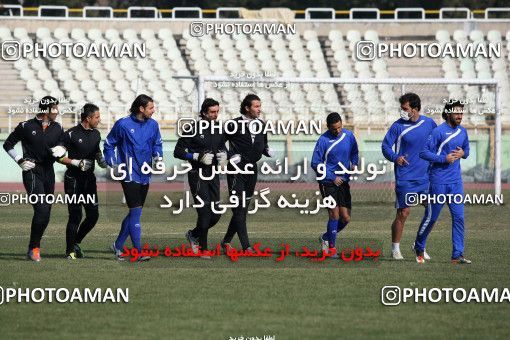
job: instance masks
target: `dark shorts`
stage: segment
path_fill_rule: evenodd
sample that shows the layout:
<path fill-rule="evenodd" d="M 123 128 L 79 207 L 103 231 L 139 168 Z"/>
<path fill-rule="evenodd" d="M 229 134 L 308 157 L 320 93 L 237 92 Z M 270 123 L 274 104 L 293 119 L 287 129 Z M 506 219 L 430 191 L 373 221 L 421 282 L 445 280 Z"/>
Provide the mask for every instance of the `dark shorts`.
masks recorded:
<path fill-rule="evenodd" d="M 343 182 L 339 187 L 334 184 L 330 183 L 332 184 L 326 183 L 328 184 L 319 183 L 320 192 L 323 198 L 330 196 L 336 201 L 336 205 L 342 207 L 346 208 L 351 209 L 352 205 L 351 199 L 350 186 L 348 182 Z"/>
<path fill-rule="evenodd" d="M 416 206 L 418 201 L 417 198 L 419 194 L 428 194 L 429 190 L 429 180 L 428 179 L 424 180 L 396 181 L 395 189 L 396 197 L 395 207 L 398 209 L 406 208 Z"/>
<path fill-rule="evenodd" d="M 148 192 L 149 184 L 144 185 L 134 182 L 121 182 L 123 190 L 127 205 L 130 208 L 141 207 L 144 205 L 146 198 Z"/>

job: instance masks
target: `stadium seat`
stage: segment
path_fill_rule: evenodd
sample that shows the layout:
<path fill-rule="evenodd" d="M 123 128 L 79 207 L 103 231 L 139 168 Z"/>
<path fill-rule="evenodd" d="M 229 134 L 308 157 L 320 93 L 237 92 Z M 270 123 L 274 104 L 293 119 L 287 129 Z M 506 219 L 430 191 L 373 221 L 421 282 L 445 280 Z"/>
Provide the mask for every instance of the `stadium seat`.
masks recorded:
<path fill-rule="evenodd" d="M 52 77 L 52 75 L 50 71 L 46 68 L 42 68 L 37 71 L 37 77 L 41 80 L 43 81 Z"/>
<path fill-rule="evenodd" d="M 85 79 L 87 80 L 82 81 L 80 85 L 81 90 L 84 92 L 88 92 L 93 90 L 96 89 L 96 82 L 89 79 Z"/>
<path fill-rule="evenodd" d="M 239 39 L 241 40 L 237 40 L 235 44 L 235 48 L 239 51 L 242 51 L 250 48 L 250 44 L 249 44 L 248 40 L 244 39 Z"/>
<path fill-rule="evenodd" d="M 160 41 L 158 39 L 154 38 L 150 38 L 146 40 L 145 41 L 145 45 L 149 53 L 153 51 L 151 50 L 158 49 L 159 49 L 160 45 Z"/>
<path fill-rule="evenodd" d="M 3 26 L 1 27 L 0 28 L 0 40 L 3 41 L 7 40 L 11 40 L 13 39 L 12 37 L 11 30 L 8 28 L 4 26 Z"/>
<path fill-rule="evenodd" d="M 466 41 L 467 39 L 467 35 L 465 31 L 463 30 L 455 30 L 453 34 L 453 39 L 458 43 L 462 43 Z"/>
<path fill-rule="evenodd" d="M 138 40 L 137 33 L 134 29 L 128 28 L 129 29 L 125 29 L 122 33 L 123 38 L 127 40 L 128 41 L 134 41 Z"/>
<path fill-rule="evenodd" d="M 289 48 L 291 51 L 300 50 L 303 48 L 303 45 L 300 39 L 298 39 L 300 38 L 289 41 Z"/>
<path fill-rule="evenodd" d="M 68 81 L 72 79 L 73 79 L 73 73 L 69 70 L 66 68 L 64 68 L 60 70 L 57 75 L 59 80 L 63 82 Z"/>
<path fill-rule="evenodd" d="M 500 31 L 496 30 L 490 30 L 487 34 L 487 38 L 489 42 L 494 43 L 502 42 L 501 41 L 501 35 Z"/>
<path fill-rule="evenodd" d="M 143 40 L 147 40 L 155 38 L 155 32 L 151 29 L 147 28 L 143 28 L 145 29 L 142 29 L 140 35 Z"/>
<path fill-rule="evenodd" d="M 22 27 L 16 27 L 15 29 L 14 27 L 13 33 L 12 31 L 14 38 L 20 40 L 24 39 L 28 37 L 28 33 L 26 29 Z M 1 35 L 1 31 L 0 34 L 0 39 L 2 39 Z M 58 30 L 57 28 L 56 31 Z"/>
<path fill-rule="evenodd" d="M 254 51 L 250 49 L 248 49 L 240 52 L 240 56 L 241 60 L 245 61 L 250 59 L 254 59 L 255 57 Z"/>
<path fill-rule="evenodd" d="M 42 40 L 46 38 L 50 38 L 51 37 L 51 33 L 49 28 L 45 27 L 38 27 L 36 31 L 36 36 L 38 40 Z"/>
<path fill-rule="evenodd" d="M 155 29 L 151 27 L 125 26 L 120 30 L 113 28 L 104 29 L 77 25 L 52 28 L 41 27 L 29 33 L 25 27 L 0 28 L 0 39 L 11 38 L 30 40 L 34 37 L 39 41 L 51 42 L 55 41 L 114 42 L 145 41 L 148 57 L 141 59 L 85 58 L 29 59 L 13 63 L 21 79 L 30 83 L 31 91 L 60 91 L 68 97 L 72 92 L 77 100 L 89 99 L 89 91 L 100 91 L 100 100 L 121 103 L 124 107 L 132 101 L 135 91 L 142 89 L 158 97 L 158 103 L 173 106 L 180 102 L 179 110 L 187 106 L 196 110 L 196 100 L 197 92 L 193 80 L 172 80 L 173 75 L 210 74 L 222 75 L 239 72 L 259 73 L 265 72 L 287 77 L 325 78 L 332 76 L 343 78 L 388 78 L 393 76 L 394 64 L 387 65 L 383 58 L 368 62 L 359 62 L 352 58 L 356 44 L 360 39 L 376 41 L 387 39 L 384 30 L 372 26 L 362 29 L 338 30 L 333 24 L 328 30 L 317 30 L 307 27 L 301 34 L 277 35 L 252 35 L 236 34 L 232 36 L 224 34 L 208 35 L 198 38 L 189 36 L 189 29 L 182 29 L 182 39 L 167 28 Z M 354 117 L 369 119 L 366 107 L 369 102 L 379 114 L 395 104 L 397 98 L 391 85 L 368 85 L 296 84 L 294 89 L 275 89 L 260 91 L 266 105 L 276 105 L 266 112 L 277 117 L 296 117 L 306 111 L 309 117 L 317 117 L 330 108 L 346 105 L 345 115 L 351 122 Z M 503 58 L 489 60 L 464 58 L 456 60 L 444 57 L 436 69 L 445 79 L 494 78 L 501 80 L 503 89 L 508 89 L 509 52 Z M 503 42 L 503 47 L 510 48 L 510 32 L 502 32 L 495 29 L 454 30 L 451 25 L 431 32 L 437 42 L 443 43 L 452 40 L 456 43 L 484 42 L 486 32 L 488 42 Z M 233 108 L 225 114 L 236 114 L 240 100 L 246 95 L 247 89 L 231 89 L 225 94 L 223 89 L 219 91 L 206 82 L 206 89 L 225 101 L 221 106 Z M 464 87 L 450 85 L 444 87 L 449 95 L 466 95 Z M 307 106 L 301 113 L 294 110 L 296 103 Z M 502 94 L 502 102 L 510 103 L 510 94 Z M 171 112 L 177 117 L 183 112 Z M 167 93 L 167 98 L 161 98 L 163 92 Z"/>
<path fill-rule="evenodd" d="M 71 32 L 71 38 L 74 40 L 79 41 L 86 40 L 85 32 L 83 29 L 79 28 L 73 28 Z"/>
<path fill-rule="evenodd" d="M 158 35 L 159 39 L 164 40 L 170 39 L 173 40 L 173 34 L 171 30 L 167 28 L 162 28 L 158 31 Z"/>
<path fill-rule="evenodd" d="M 102 65 L 100 61 L 96 58 L 94 57 L 90 57 L 92 58 L 88 58 L 86 64 L 86 68 L 91 72 L 92 72 L 102 67 Z"/>
<path fill-rule="evenodd" d="M 329 31 L 328 36 L 329 40 L 333 41 L 331 42 L 343 41 L 343 36 L 341 32 L 341 31 L 332 29 L 334 30 L 332 30 Z"/>
<path fill-rule="evenodd" d="M 92 41 L 103 40 L 102 31 L 96 28 L 92 28 L 88 30 L 87 35 L 88 39 Z"/>
<path fill-rule="evenodd" d="M 193 37 L 188 40 L 187 40 L 186 44 L 186 48 L 190 50 L 200 49 L 200 41 L 196 38 Z"/>
<path fill-rule="evenodd" d="M 287 47 L 285 42 L 282 40 L 275 40 L 271 43 L 271 47 L 273 50 L 274 51 L 286 50 Z M 255 48 L 257 48 L 256 46 Z"/>
<path fill-rule="evenodd" d="M 233 44 L 231 39 L 227 37 L 228 38 L 221 39 L 219 42 L 218 46 L 220 49 L 225 51 L 226 50 L 232 49 L 234 48 L 234 44 Z"/>
<path fill-rule="evenodd" d="M 437 41 L 441 43 L 445 42 L 449 42 L 450 40 L 450 35 L 448 31 L 446 30 L 437 30 L 436 33 L 435 37 Z"/>
<path fill-rule="evenodd" d="M 84 101 L 84 97 L 83 92 L 79 91 L 81 90 L 75 89 L 77 90 L 72 90 L 70 93 L 70 98 L 71 102 L 76 103 Z"/>
<path fill-rule="evenodd" d="M 313 30 L 307 30 L 303 32 L 303 37 L 306 41 L 317 40 L 317 32 Z"/>
<path fill-rule="evenodd" d="M 482 31 L 478 30 L 472 30 L 469 34 L 469 39 L 474 42 L 483 42 L 484 40 L 484 35 Z"/>
<path fill-rule="evenodd" d="M 105 38 L 111 41 L 115 41 L 120 40 L 120 36 L 118 30 L 113 28 L 110 28 L 105 31 Z"/>
<path fill-rule="evenodd" d="M 355 30 L 349 30 L 347 33 L 347 39 L 350 43 L 359 41 L 360 39 L 361 41 L 361 35 L 359 31 Z"/>
<path fill-rule="evenodd" d="M 366 40 L 375 42 L 379 42 L 379 37 L 377 31 L 373 30 L 367 30 L 364 34 L 364 40 Z"/>

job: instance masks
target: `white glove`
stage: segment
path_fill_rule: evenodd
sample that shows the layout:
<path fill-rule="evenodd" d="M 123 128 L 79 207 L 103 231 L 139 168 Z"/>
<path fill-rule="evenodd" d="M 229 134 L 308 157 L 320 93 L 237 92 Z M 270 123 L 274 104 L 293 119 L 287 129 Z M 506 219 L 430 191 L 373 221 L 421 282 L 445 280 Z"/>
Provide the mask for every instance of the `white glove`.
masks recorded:
<path fill-rule="evenodd" d="M 275 154 L 273 149 L 269 148 L 268 147 L 265 151 L 265 152 L 268 156 L 272 158 L 272 156 L 273 158 Z"/>
<path fill-rule="evenodd" d="M 87 171 L 92 167 L 93 163 L 92 161 L 85 159 L 83 160 L 71 160 L 71 164 L 74 166 L 78 167 L 82 171 Z"/>
<path fill-rule="evenodd" d="M 230 162 L 234 163 L 232 164 L 237 164 L 241 161 L 241 157 L 240 154 L 236 154 L 234 155 L 230 158 Z"/>
<path fill-rule="evenodd" d="M 23 171 L 27 171 L 32 169 L 35 167 L 35 163 L 29 160 L 22 158 L 18 161 L 18 165 L 22 168 Z"/>
<path fill-rule="evenodd" d="M 65 147 L 59 145 L 50 149 L 52 152 L 53 157 L 57 158 L 61 158 L 65 155 L 67 151 Z"/>
<path fill-rule="evenodd" d="M 194 160 L 202 163 L 205 165 L 211 165 L 213 160 L 214 156 L 212 153 L 206 152 L 208 153 L 195 153 L 193 154 L 193 158 Z"/>
<path fill-rule="evenodd" d="M 227 153 L 223 151 L 222 152 L 216 153 L 216 157 L 217 161 L 220 166 L 224 166 L 228 164 Z"/>
<path fill-rule="evenodd" d="M 103 155 L 101 152 L 98 152 L 96 155 L 96 159 L 98 166 L 104 169 L 105 168 L 107 168 L 107 164 Z"/>

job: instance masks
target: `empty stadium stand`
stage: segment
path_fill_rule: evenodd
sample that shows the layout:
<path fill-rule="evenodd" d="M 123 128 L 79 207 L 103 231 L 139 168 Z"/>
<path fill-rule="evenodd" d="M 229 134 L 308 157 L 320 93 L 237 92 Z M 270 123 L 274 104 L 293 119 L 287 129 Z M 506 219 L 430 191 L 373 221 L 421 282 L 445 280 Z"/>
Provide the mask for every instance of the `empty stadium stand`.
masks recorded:
<path fill-rule="evenodd" d="M 284 35 L 233 35 L 219 34 L 196 37 L 190 35 L 189 27 L 181 22 L 112 21 L 106 25 L 87 20 L 59 21 L 49 22 L 41 19 L 36 25 L 27 20 L 8 20 L 0 28 L 0 41 L 16 40 L 22 42 L 80 42 L 85 44 L 96 43 L 145 43 L 147 57 L 135 59 L 60 58 L 31 58 L 0 62 L 2 99 L 0 103 L 0 114 L 9 119 L 3 119 L 0 128 L 4 132 L 24 116 L 9 114 L 11 106 L 22 105 L 26 98 L 40 98 L 47 94 L 66 99 L 69 103 L 63 103 L 63 123 L 67 125 L 76 123 L 76 108 L 88 101 L 99 104 L 103 112 L 103 122 L 108 126 L 124 114 L 137 93 L 147 93 L 155 98 L 163 128 L 180 118 L 196 113 L 197 93 L 194 75 L 259 75 L 284 77 L 326 78 L 331 77 L 364 79 L 403 78 L 487 79 L 492 78 L 500 80 L 502 104 L 506 111 L 510 106 L 509 68 L 510 33 L 499 23 L 464 26 L 457 22 L 430 23 L 426 29 L 415 28 L 415 23 L 392 21 L 391 25 L 381 22 L 366 23 L 360 22 L 332 22 L 315 29 L 312 21 L 295 23 L 299 33 Z M 282 88 L 248 88 L 240 86 L 226 86 L 222 88 L 206 82 L 206 95 L 219 100 L 223 107 L 224 117 L 229 118 L 237 115 L 240 100 L 249 92 L 255 92 L 262 98 L 265 118 L 286 120 L 323 118 L 326 112 L 336 111 L 341 113 L 349 124 L 372 125 L 386 125 L 395 119 L 391 114 L 398 110 L 397 98 L 403 89 L 393 85 L 353 84 L 291 84 Z M 497 42 L 502 44 L 503 58 L 485 59 L 453 58 L 414 60 L 377 58 L 371 61 L 358 61 L 353 56 L 356 44 L 359 40 L 394 42 L 431 42 L 460 44 Z M 473 86 L 450 85 L 436 87 L 433 93 L 423 93 L 424 102 L 446 92 L 450 97 L 475 99 L 484 96 L 490 101 L 494 101 L 494 94 Z M 486 116 L 470 114 L 469 123 L 475 126 L 485 124 Z M 503 123 L 510 123 L 506 114 Z"/>

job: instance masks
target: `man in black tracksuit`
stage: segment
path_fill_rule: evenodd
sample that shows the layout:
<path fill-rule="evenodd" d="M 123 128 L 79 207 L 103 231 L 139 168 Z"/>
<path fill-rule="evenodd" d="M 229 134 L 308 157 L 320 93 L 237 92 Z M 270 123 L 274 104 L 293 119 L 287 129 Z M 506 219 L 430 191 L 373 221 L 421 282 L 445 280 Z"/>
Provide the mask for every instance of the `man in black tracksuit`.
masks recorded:
<path fill-rule="evenodd" d="M 65 132 L 62 137 L 60 143 L 67 151 L 67 157 L 63 157 L 58 161 L 67 166 L 64 181 L 64 189 L 67 196 L 77 201 L 68 204 L 69 217 L 66 229 L 66 257 L 73 260 L 84 256 L 79 244 L 95 225 L 99 217 L 96 178 L 94 174 L 94 161 L 97 160 L 99 166 L 103 168 L 107 166 L 99 146 L 101 139 L 100 133 L 96 128 L 100 121 L 100 114 L 99 109 L 96 105 L 88 103 L 81 109 L 81 123 Z M 85 219 L 81 223 L 82 215 L 82 204 L 85 210 Z M 94 197 L 94 203 L 89 202 L 89 197 Z"/>
<path fill-rule="evenodd" d="M 197 209 L 198 218 L 197 219 L 196 227 L 186 233 L 186 237 L 195 253 L 198 253 L 198 246 L 202 250 L 207 250 L 207 241 L 208 229 L 212 228 L 219 220 L 222 215 L 212 212 L 211 204 L 217 205 L 220 200 L 220 184 L 219 175 L 215 175 L 211 180 L 205 180 L 199 177 L 199 169 L 201 169 L 203 176 L 208 177 L 212 176 L 212 168 L 218 165 L 224 166 L 228 163 L 228 158 L 224 135 L 218 129 L 213 130 L 210 124 L 207 128 L 199 129 L 199 123 L 196 122 L 195 127 L 197 131 L 196 135 L 192 137 L 180 137 L 174 149 L 174 157 L 184 160 L 188 160 L 192 164 L 192 169 L 188 173 L 188 181 L 195 203 L 198 204 L 197 195 L 204 202 L 204 206 Z M 211 122 L 217 120 L 219 109 L 219 103 L 215 100 L 210 98 L 206 98 L 201 107 L 200 113 L 201 119 Z"/>
<path fill-rule="evenodd" d="M 269 157 L 273 156 L 272 150 L 268 147 L 267 136 L 263 131 L 264 123 L 259 119 L 261 108 L 260 98 L 254 94 L 248 94 L 241 103 L 240 112 L 242 115 L 229 124 L 237 124 L 236 134 L 226 134 L 227 141 L 229 142 L 229 154 L 232 154 L 232 160 L 238 160 L 237 166 L 242 169 L 248 164 L 252 164 L 254 174 L 227 174 L 228 189 L 231 194 L 235 190 L 235 195 L 239 197 L 240 206 L 233 209 L 233 215 L 229 224 L 228 229 L 222 241 L 222 248 L 227 248 L 236 232 L 239 237 L 241 245 L 244 250 L 251 249 L 247 231 L 246 220 L 249 205 L 256 185 L 258 169 L 256 163 L 261 159 L 262 155 Z M 245 193 L 246 199 L 244 209 L 242 206 L 242 193 Z M 229 163 L 228 170 L 234 170 L 233 166 Z M 259 129 L 261 132 L 256 134 L 252 133 Z M 234 131 L 228 127 L 227 131 Z M 249 124 L 253 124 L 251 129 Z M 244 129 L 241 127 L 244 123 Z M 258 123 L 259 127 L 255 127 Z"/>
<path fill-rule="evenodd" d="M 57 158 L 63 155 L 53 150 L 58 143 L 63 133 L 62 125 L 55 121 L 58 111 L 58 99 L 46 95 L 39 103 L 39 112 L 35 118 L 20 123 L 8 137 L 2 146 L 22 169 L 23 184 L 28 194 L 45 195 L 54 195 L 55 177 L 53 164 Z M 27 257 L 36 262 L 40 262 L 40 242 L 44 232 L 50 220 L 51 206 L 45 199 L 39 199 L 33 206 L 34 214 L 32 219 L 29 245 Z M 14 148 L 16 144 L 21 141 L 24 156 L 19 155 Z"/>

